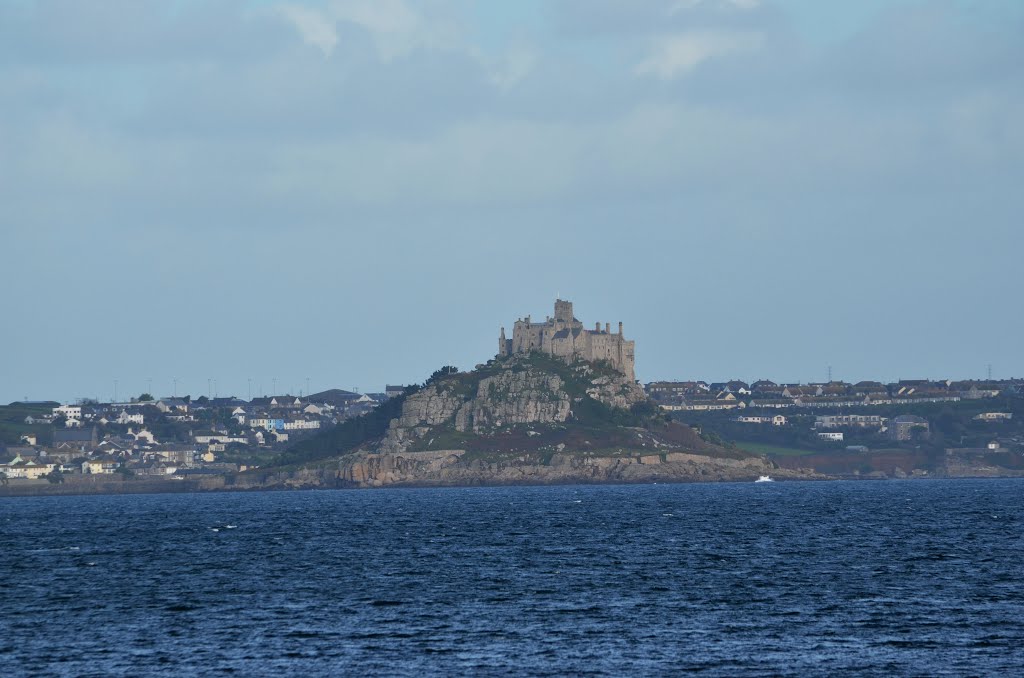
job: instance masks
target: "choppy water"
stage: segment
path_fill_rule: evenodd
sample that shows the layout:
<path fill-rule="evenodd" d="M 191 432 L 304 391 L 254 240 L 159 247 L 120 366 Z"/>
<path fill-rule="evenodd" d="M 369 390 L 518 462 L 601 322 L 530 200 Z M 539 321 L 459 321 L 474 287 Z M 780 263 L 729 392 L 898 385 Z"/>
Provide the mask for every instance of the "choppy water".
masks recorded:
<path fill-rule="evenodd" d="M 699 670 L 706 675 L 803 675 L 832 673 L 884 675 L 1020 675 L 1024 670 L 1024 481 L 994 480 L 410 490 L 0 499 L 0 675 L 173 675 L 234 673 L 242 675 L 657 674 Z"/>

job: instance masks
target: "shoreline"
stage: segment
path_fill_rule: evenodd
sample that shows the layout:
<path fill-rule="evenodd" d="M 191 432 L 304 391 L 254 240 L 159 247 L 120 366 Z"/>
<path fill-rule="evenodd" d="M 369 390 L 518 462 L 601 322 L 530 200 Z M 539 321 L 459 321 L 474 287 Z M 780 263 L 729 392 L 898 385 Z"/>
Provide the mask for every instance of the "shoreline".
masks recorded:
<path fill-rule="evenodd" d="M 495 482 L 457 483 L 433 481 L 415 482 L 400 482 L 371 486 L 348 483 L 328 484 L 225 484 L 211 485 L 200 481 L 178 480 L 150 481 L 116 481 L 108 483 L 88 483 L 38 484 L 33 481 L 0 487 L 0 499 L 11 499 L 31 497 L 90 496 L 235 493 L 264 492 L 327 491 L 349 491 L 397 489 L 517 487 L 658 485 L 751 483 L 755 480 L 729 478 L 702 480 L 673 478 L 607 481 L 581 478 L 567 479 L 548 482 Z M 803 482 L 843 482 L 955 480 L 999 480 L 1024 478 L 1021 474 L 979 475 L 947 476 L 919 475 L 901 477 L 855 476 L 834 476 L 786 477 L 772 478 L 776 483 Z"/>

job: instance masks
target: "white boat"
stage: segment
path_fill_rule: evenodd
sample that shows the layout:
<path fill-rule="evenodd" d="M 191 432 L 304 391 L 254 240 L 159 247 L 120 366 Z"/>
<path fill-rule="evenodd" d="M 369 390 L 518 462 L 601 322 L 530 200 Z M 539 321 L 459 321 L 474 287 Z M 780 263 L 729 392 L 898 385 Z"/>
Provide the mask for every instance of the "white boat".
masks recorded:
<path fill-rule="evenodd" d="M 753 481 L 757 483 L 770 482 L 774 482 L 772 478 L 770 476 L 766 475 L 762 475 L 755 481 Z"/>

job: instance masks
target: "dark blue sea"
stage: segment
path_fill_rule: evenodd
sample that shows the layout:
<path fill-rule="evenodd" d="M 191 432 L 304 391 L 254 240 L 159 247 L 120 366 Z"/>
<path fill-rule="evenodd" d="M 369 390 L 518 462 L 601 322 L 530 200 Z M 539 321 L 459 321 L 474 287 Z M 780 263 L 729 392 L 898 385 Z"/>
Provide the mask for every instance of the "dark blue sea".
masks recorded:
<path fill-rule="evenodd" d="M 1018 480 L 922 481 L 383 490 L 0 499 L 0 675 L 90 676 L 275 675 L 661 675 L 695 671 L 705 675 L 1024 675 L 1024 481 Z"/>

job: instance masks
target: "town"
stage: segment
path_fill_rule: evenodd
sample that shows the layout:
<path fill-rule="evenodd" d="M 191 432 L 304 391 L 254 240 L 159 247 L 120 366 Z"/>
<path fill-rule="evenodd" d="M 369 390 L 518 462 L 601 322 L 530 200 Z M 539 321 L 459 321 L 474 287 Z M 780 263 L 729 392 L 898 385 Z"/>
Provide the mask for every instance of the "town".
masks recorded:
<path fill-rule="evenodd" d="M 358 393 L 337 389 L 307 396 L 282 395 L 244 400 L 232 397 L 173 397 L 156 399 L 146 393 L 124 402 L 14 402 L 0 410 L 0 481 L 45 480 L 55 483 L 92 476 L 180 479 L 248 470 L 268 464 L 293 443 L 347 419 L 359 416 L 405 391 L 403 386 L 387 386 L 383 393 Z M 646 394 L 667 414 L 685 422 L 718 441 L 729 441 L 751 451 L 777 455 L 834 450 L 866 453 L 872 448 L 910 446 L 992 453 L 1024 451 L 1018 413 L 1024 403 L 1024 379 L 997 380 L 903 380 L 886 384 L 874 381 L 779 384 L 765 379 L 756 382 L 654 381 L 645 385 Z"/>
<path fill-rule="evenodd" d="M 403 387 L 388 386 L 383 393 L 358 393 L 336 389 L 305 397 L 287 395 L 255 398 L 247 401 L 232 397 L 173 397 L 157 399 L 146 393 L 125 402 L 102 403 L 86 399 L 72 404 L 44 402 L 17 402 L 0 409 L 0 481 L 45 479 L 60 483 L 69 476 L 109 475 L 178 478 L 247 470 L 270 461 L 291 444 L 318 431 L 369 411 L 389 398 L 402 393 Z"/>

